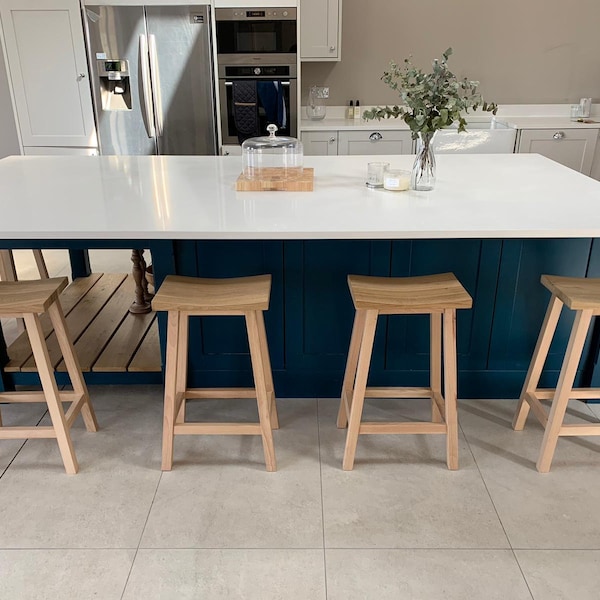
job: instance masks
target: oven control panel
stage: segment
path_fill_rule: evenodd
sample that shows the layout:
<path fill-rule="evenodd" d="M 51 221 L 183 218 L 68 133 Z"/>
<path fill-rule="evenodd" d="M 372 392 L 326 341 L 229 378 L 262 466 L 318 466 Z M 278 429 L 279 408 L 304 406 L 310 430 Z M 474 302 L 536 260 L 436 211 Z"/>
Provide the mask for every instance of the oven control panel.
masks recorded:
<path fill-rule="evenodd" d="M 217 22 L 222 21 L 235 21 L 258 20 L 296 20 L 297 16 L 297 9 L 289 7 L 271 8 L 217 8 L 215 12 L 215 17 Z"/>

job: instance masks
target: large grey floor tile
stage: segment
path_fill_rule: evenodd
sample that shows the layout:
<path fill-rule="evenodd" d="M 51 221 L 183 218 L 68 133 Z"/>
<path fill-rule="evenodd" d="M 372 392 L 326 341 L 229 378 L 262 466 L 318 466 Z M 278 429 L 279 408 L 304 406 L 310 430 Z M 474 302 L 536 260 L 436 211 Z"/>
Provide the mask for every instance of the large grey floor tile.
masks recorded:
<path fill-rule="evenodd" d="M 597 600 L 600 596 L 600 552 L 591 550 L 520 550 L 515 553 L 535 600 Z"/>
<path fill-rule="evenodd" d="M 316 412 L 316 400 L 285 399 L 278 402 L 281 429 L 274 432 L 278 471 L 271 473 L 265 471 L 262 443 L 260 436 L 181 436 L 175 439 L 174 470 L 163 474 L 141 543 L 141 547 L 164 548 L 317 548 L 323 546 L 320 477 Z M 192 403 L 188 412 L 189 419 L 199 420 L 201 416 L 220 421 L 257 418 L 255 401 L 251 400 Z"/>
<path fill-rule="evenodd" d="M 78 600 L 96 598 L 104 600 L 120 600 L 134 556 L 135 550 L 60 550 L 0 550 L 0 598 L 24 600 Z"/>
<path fill-rule="evenodd" d="M 326 550 L 326 561 L 328 600 L 363 600 L 367 599 L 388 600 L 410 599 L 429 600 L 439 599 L 448 600 L 531 600 L 531 596 L 511 550 L 397 550 Z"/>
<path fill-rule="evenodd" d="M 323 550 L 139 550 L 122 600 L 155 600 L 173 599 L 182 600 L 204 598 L 212 600 L 325 600 L 325 583 Z"/>
<path fill-rule="evenodd" d="M 600 549 L 600 514 L 597 509 L 600 504 L 600 438 L 560 438 L 550 473 L 540 475 L 535 467 L 543 435 L 541 427 L 531 415 L 523 432 L 512 431 L 511 424 L 517 401 L 498 400 L 464 401 L 460 406 L 461 424 L 513 548 L 563 548 Z M 570 406 L 565 422 L 587 422 L 595 419 L 585 404 L 574 402 Z"/>
<path fill-rule="evenodd" d="M 162 399 L 155 388 L 131 390 L 121 386 L 119 393 L 121 408 L 110 410 L 96 409 L 100 430 L 96 433 L 86 432 L 80 419 L 75 422 L 72 432 L 74 445 L 81 471 L 75 476 L 66 476 L 55 440 L 29 440 L 0 481 L 0 548 L 136 548 L 160 478 L 160 452 Z M 143 404 L 140 393 L 148 400 Z"/>
<path fill-rule="evenodd" d="M 341 469 L 346 431 L 336 429 L 337 402 L 329 399 L 319 402 L 325 532 L 325 547 L 330 548 L 508 548 L 508 542 L 464 438 L 459 443 L 459 471 L 448 471 L 445 460 L 445 435 L 360 435 L 354 471 L 345 472 Z M 425 420 L 430 413 L 426 402 L 383 400 L 366 404 L 364 416 L 366 420 L 406 420 L 409 416 Z"/>
<path fill-rule="evenodd" d="M 46 410 L 46 404 L 32 404 L 28 403 L 14 404 L 0 404 L 0 412 L 3 424 L 6 426 L 34 426 L 40 421 Z M 8 466 L 22 446 L 25 440 L 0 440 L 0 475 Z"/>

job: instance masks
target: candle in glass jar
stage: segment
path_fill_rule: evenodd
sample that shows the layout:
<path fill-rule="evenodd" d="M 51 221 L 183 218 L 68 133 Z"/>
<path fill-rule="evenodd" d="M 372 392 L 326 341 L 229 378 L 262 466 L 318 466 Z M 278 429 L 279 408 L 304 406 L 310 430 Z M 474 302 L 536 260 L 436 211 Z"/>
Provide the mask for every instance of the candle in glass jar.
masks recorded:
<path fill-rule="evenodd" d="M 383 182 L 383 186 L 386 190 L 395 191 L 405 191 L 410 189 L 410 181 L 411 177 L 409 171 L 392 169 L 389 169 L 384 172 Z"/>

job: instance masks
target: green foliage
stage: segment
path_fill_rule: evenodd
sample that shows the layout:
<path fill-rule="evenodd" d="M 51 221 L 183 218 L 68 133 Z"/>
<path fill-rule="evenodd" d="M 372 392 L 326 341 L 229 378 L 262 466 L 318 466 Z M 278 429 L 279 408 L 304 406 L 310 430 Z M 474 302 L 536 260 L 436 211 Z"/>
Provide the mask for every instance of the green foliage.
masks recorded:
<path fill-rule="evenodd" d="M 409 59 L 405 59 L 403 67 L 391 61 L 389 71 L 385 71 L 381 79 L 392 89 L 398 91 L 402 102 L 400 106 L 374 108 L 363 112 L 364 119 L 402 118 L 411 129 L 413 138 L 417 138 L 419 133 L 434 132 L 457 122 L 459 132 L 465 131 L 467 123 L 464 115 L 471 109 L 476 110 L 480 107 L 483 111 L 497 113 L 497 104 L 485 102 L 478 91 L 479 82 L 466 79 L 458 80 L 454 74 L 448 69 L 447 62 L 452 53 L 452 48 L 448 48 L 442 55 L 442 60 L 435 59 L 432 64 L 432 72 L 426 73 L 414 66 Z"/>

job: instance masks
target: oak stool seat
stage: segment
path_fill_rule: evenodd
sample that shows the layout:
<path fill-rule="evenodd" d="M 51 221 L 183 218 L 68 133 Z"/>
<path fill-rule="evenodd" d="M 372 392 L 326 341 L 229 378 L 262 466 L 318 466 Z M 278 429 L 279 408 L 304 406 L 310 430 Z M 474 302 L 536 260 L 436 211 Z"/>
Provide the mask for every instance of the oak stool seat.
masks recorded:
<path fill-rule="evenodd" d="M 549 471 L 559 436 L 589 436 L 600 435 L 600 424 L 580 424 L 562 425 L 569 399 L 600 399 L 600 388 L 573 388 L 574 381 L 586 338 L 593 316 L 600 315 L 600 279 L 595 279 L 542 275 L 541 282 L 552 294 L 549 303 L 523 387 L 513 423 L 514 430 L 523 430 L 530 408 L 544 428 L 543 440 L 536 466 L 539 472 L 545 473 Z M 540 389 L 538 385 L 563 306 L 575 311 L 575 317 L 556 387 Z M 541 400 L 552 400 L 549 413 L 542 404 Z"/>
<path fill-rule="evenodd" d="M 356 311 L 347 361 L 337 422 L 339 429 L 348 426 L 343 464 L 343 470 L 353 470 L 358 435 L 363 434 L 447 434 L 447 464 L 449 469 L 458 469 L 458 434 L 457 407 L 456 309 L 472 308 L 472 299 L 452 273 L 425 276 L 404 278 L 392 278 L 352 275 L 348 275 L 348 283 Z M 378 315 L 430 314 L 430 387 L 366 387 Z M 365 397 L 378 398 L 431 398 L 432 422 L 361 422 Z M 442 394 L 442 361 L 444 366 L 444 394 Z M 442 357 L 442 320 L 443 324 L 443 362 Z"/>
<path fill-rule="evenodd" d="M 271 275 L 224 279 L 211 279 L 168 275 L 152 300 L 153 310 L 168 312 L 162 464 L 162 470 L 172 470 L 174 435 L 261 435 L 267 471 L 276 471 L 276 466 L 272 430 L 278 428 L 278 418 L 263 313 L 269 306 Z M 227 316 L 242 315 L 246 323 L 255 388 L 187 388 L 187 358 L 190 316 Z M 185 422 L 185 401 L 208 398 L 256 398 L 258 407 L 259 423 Z"/>
<path fill-rule="evenodd" d="M 80 365 L 67 330 L 63 312 L 59 300 L 59 295 L 69 283 L 65 277 L 30 281 L 12 281 L 0 282 L 0 317 L 19 318 L 24 320 L 41 383 L 42 392 L 0 392 L 0 402 L 12 403 L 25 402 L 46 402 L 53 426 L 22 427 L 4 426 L 0 416 L 0 439 L 56 438 L 66 471 L 69 475 L 78 472 L 78 464 L 74 451 L 70 433 L 70 429 L 76 417 L 81 412 L 87 431 L 97 432 L 97 423 L 86 385 L 81 372 Z M 49 354 L 42 322 L 38 313 L 47 313 L 57 339 L 74 390 L 59 392 Z M 62 402 L 71 402 L 68 412 L 64 412 Z"/>

